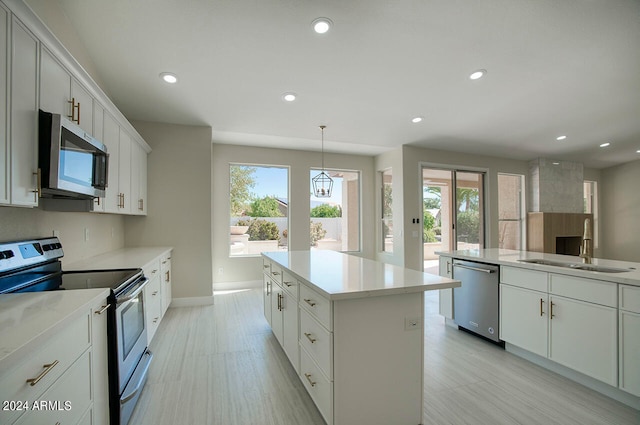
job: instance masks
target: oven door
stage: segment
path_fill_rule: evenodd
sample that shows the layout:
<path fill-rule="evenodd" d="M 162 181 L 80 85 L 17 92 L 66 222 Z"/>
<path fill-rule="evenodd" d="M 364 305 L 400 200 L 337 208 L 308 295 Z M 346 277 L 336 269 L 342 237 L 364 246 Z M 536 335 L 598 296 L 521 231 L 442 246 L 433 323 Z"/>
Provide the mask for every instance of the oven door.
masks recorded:
<path fill-rule="evenodd" d="M 143 298 L 143 288 L 148 283 L 148 279 L 144 277 L 132 285 L 120 294 L 116 294 L 116 325 L 119 380 L 118 382 L 119 394 L 122 394 L 138 363 L 145 352 L 147 341 L 144 305 Z"/>

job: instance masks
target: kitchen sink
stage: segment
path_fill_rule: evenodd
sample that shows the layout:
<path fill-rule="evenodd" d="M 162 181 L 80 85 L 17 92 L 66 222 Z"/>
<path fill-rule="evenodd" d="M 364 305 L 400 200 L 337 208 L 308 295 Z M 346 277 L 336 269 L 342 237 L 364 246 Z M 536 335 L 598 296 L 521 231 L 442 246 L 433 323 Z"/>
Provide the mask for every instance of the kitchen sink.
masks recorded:
<path fill-rule="evenodd" d="M 568 268 L 580 270 L 601 272 L 604 273 L 618 273 L 627 272 L 635 270 L 634 268 L 621 268 L 607 267 L 590 264 L 562 262 L 542 259 L 525 259 L 517 261 L 521 262 L 533 264 L 547 265 L 552 266 Z"/>

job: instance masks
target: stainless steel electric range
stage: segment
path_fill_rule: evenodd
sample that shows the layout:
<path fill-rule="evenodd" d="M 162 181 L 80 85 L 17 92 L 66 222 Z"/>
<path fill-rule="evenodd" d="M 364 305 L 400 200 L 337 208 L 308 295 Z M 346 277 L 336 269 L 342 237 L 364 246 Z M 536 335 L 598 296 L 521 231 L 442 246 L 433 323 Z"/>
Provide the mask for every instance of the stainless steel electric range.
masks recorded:
<path fill-rule="evenodd" d="M 107 322 L 109 370 L 110 425 L 127 425 L 146 380 L 152 357 L 151 353 L 147 348 L 147 341 L 143 293 L 143 289 L 148 280 L 140 269 L 91 270 L 87 271 L 63 271 L 60 259 L 64 256 L 62 246 L 57 237 L 0 243 L 0 294 L 22 292 L 30 292 L 103 288 L 111 289 L 108 299 Z"/>

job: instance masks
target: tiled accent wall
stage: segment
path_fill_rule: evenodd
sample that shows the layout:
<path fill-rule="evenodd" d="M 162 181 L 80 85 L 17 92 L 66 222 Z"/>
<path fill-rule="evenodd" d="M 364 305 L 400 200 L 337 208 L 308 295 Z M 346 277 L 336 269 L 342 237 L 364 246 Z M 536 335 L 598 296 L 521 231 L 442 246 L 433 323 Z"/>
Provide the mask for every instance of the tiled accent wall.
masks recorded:
<path fill-rule="evenodd" d="M 531 190 L 529 203 L 531 212 L 551 212 L 582 213 L 584 209 L 584 173 L 583 164 L 565 161 L 558 161 L 540 158 L 529 162 L 530 186 Z"/>

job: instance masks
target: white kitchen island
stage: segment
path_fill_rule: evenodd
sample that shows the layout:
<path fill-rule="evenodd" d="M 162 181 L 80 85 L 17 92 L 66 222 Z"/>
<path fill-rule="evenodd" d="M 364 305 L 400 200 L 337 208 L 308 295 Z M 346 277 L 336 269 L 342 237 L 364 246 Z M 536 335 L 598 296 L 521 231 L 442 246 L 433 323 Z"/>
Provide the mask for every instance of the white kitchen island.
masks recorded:
<path fill-rule="evenodd" d="M 326 421 L 330 425 L 366 424 L 371 425 L 414 425 L 422 423 L 423 401 L 424 291 L 460 287 L 459 281 L 337 252 L 315 250 L 263 253 L 265 317 L 307 390 Z"/>

